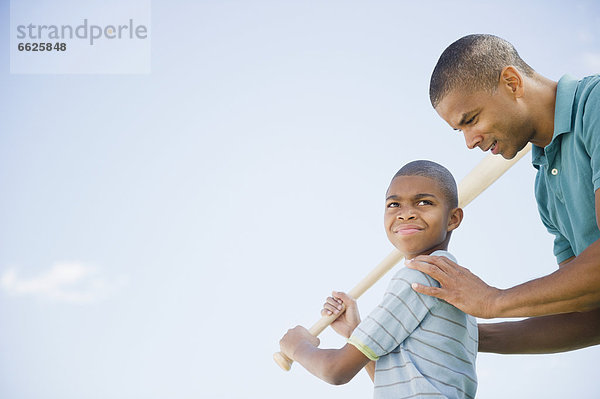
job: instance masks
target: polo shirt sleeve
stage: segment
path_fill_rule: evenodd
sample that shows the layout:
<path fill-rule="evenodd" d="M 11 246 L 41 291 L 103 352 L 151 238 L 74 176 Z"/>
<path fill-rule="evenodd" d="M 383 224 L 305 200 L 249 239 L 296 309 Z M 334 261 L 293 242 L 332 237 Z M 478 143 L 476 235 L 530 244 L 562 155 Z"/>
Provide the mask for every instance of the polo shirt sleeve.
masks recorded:
<path fill-rule="evenodd" d="M 348 341 L 358 349 L 370 359 L 375 360 L 389 353 L 399 346 L 419 325 L 431 309 L 435 307 L 437 303 L 436 299 L 425 295 L 419 294 L 412 289 L 411 283 L 416 282 L 428 286 L 440 286 L 435 280 L 416 270 L 405 268 L 401 268 L 392 279 L 381 302 L 357 327 Z"/>
<path fill-rule="evenodd" d="M 564 235 L 549 221 L 540 213 L 542 215 L 542 219 L 543 223 L 547 229 L 547 231 L 555 237 L 554 239 L 553 252 L 556 258 L 558 264 L 559 264 L 575 255 L 570 243 Z"/>
<path fill-rule="evenodd" d="M 591 161 L 592 177 L 592 181 L 595 191 L 600 188 L 600 84 L 596 83 L 594 87 L 589 92 L 585 105 L 583 116 L 582 136 L 586 149 Z"/>

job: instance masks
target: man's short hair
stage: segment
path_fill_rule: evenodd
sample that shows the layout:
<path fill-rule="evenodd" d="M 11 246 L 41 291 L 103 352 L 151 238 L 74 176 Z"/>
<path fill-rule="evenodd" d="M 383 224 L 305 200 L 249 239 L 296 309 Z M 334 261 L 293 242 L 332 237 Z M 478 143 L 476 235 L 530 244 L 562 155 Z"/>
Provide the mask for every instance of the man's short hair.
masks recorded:
<path fill-rule="evenodd" d="M 445 197 L 445 200 L 450 209 L 458 207 L 458 199 L 457 186 L 454 178 L 448 169 L 441 165 L 435 162 L 426 160 L 417 160 L 408 163 L 401 168 L 394 176 L 394 178 L 401 176 L 421 176 L 429 178 L 437 182 Z"/>
<path fill-rule="evenodd" d="M 523 61 L 512 44 L 505 40 L 496 36 L 487 34 L 474 34 L 460 38 L 449 46 L 441 55 L 432 73 L 429 91 L 431 103 L 435 109 L 445 96 L 455 89 L 467 90 L 471 92 L 480 91 L 486 91 L 493 93 L 498 84 L 502 70 L 507 66 L 513 65 L 522 73 L 529 77 L 533 76 L 534 71 L 528 64 Z"/>

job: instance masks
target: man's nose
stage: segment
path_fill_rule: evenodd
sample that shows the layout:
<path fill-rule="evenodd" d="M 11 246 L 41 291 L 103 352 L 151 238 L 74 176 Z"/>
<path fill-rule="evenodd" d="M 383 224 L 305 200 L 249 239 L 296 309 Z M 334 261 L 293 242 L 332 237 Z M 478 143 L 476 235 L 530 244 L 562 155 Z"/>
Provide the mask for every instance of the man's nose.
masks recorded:
<path fill-rule="evenodd" d="M 465 141 L 466 144 L 469 149 L 473 149 L 478 146 L 483 142 L 483 137 L 480 135 L 467 130 L 463 130 L 464 137 Z"/>

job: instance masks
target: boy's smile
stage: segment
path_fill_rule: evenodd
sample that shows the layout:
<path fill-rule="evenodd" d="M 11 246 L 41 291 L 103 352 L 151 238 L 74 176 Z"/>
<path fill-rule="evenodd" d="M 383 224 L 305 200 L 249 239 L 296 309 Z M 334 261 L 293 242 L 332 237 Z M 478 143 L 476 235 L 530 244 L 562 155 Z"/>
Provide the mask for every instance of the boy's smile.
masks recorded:
<path fill-rule="evenodd" d="M 424 229 L 419 226 L 413 225 L 401 225 L 394 229 L 394 233 L 402 235 L 407 235 L 414 234 L 423 230 Z"/>
<path fill-rule="evenodd" d="M 428 254 L 439 249 L 446 249 L 450 237 L 448 233 L 457 227 L 462 219 L 462 210 L 459 216 L 455 215 L 458 211 L 449 207 L 447 198 L 437 182 L 431 178 L 420 176 L 397 176 L 392 181 L 387 193 L 384 221 L 388 238 L 397 249 L 409 259 L 421 254 Z"/>

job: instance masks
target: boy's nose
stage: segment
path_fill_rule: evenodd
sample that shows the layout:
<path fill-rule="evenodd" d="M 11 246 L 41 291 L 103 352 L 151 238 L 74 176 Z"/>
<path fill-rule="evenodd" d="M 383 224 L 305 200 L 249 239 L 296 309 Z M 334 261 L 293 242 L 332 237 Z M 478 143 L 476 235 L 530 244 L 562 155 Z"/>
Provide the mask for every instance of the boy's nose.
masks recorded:
<path fill-rule="evenodd" d="M 399 220 L 410 220 L 415 219 L 415 215 L 410 211 L 405 211 L 403 212 L 399 212 L 396 217 Z"/>

